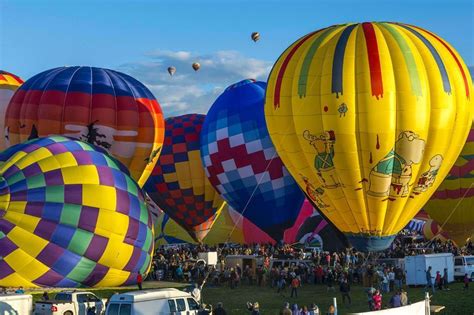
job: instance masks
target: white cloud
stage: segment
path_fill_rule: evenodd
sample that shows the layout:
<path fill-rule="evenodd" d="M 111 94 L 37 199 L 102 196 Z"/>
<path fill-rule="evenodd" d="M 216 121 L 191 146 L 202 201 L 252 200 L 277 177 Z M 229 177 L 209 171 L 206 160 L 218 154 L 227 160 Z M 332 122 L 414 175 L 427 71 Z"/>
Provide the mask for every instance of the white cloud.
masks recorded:
<path fill-rule="evenodd" d="M 144 62 L 131 62 L 123 65 L 117 69 L 135 77 L 147 86 L 153 93 L 161 105 L 166 117 L 190 113 L 201 113 L 205 114 L 215 100 L 227 86 L 238 81 L 249 78 L 266 81 L 267 77 L 272 65 L 270 62 L 244 56 L 236 51 L 218 51 L 214 53 L 202 55 L 186 51 L 164 51 L 156 50 L 145 55 L 151 60 Z M 191 66 L 193 62 L 201 63 L 201 69 L 195 73 Z M 176 67 L 176 73 L 171 77 L 166 70 L 170 66 Z"/>

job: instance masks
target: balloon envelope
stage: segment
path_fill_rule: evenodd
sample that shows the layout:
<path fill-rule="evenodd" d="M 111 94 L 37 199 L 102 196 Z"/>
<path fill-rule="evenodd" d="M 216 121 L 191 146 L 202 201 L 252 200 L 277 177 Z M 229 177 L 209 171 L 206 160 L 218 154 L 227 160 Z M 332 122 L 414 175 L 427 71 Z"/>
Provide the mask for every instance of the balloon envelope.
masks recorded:
<path fill-rule="evenodd" d="M 449 237 L 455 241 L 459 246 L 463 246 L 468 238 L 474 236 L 474 127 L 470 132 L 467 140 L 461 153 L 447 176 L 429 201 L 424 207 L 431 217 L 441 225 L 442 229 L 448 233 Z"/>
<path fill-rule="evenodd" d="M 200 68 L 201 67 L 199 63 L 195 62 L 197 63 L 193 63 L 192 66 L 192 68 L 196 71 L 198 71 Z"/>
<path fill-rule="evenodd" d="M 9 141 L 5 137 L 5 112 L 10 100 L 14 93 L 23 82 L 23 80 L 17 76 L 6 71 L 0 70 L 0 150 L 4 150 L 6 147 L 6 141 Z"/>
<path fill-rule="evenodd" d="M 472 84 L 468 70 L 460 57 L 450 45 L 431 32 L 409 25 L 384 22 L 336 25 L 309 34 L 296 41 L 281 56 L 274 66 L 269 78 L 265 106 L 266 121 L 272 140 L 281 159 L 309 198 L 336 227 L 347 235 L 354 247 L 363 250 L 382 250 L 388 247 L 396 235 L 423 206 L 446 175 L 462 148 L 470 127 L 472 116 Z"/>
<path fill-rule="evenodd" d="M 176 71 L 176 68 L 172 66 L 170 67 L 168 67 L 168 72 L 172 77 Z"/>
<path fill-rule="evenodd" d="M 187 231 L 197 241 L 201 241 L 209 229 L 198 228 L 200 225 L 212 218 L 223 207 L 224 202 L 209 182 L 204 173 L 199 150 L 199 137 L 205 116 L 197 114 L 189 114 L 166 119 L 165 139 L 161 155 L 150 177 L 143 188 L 156 204 Z"/>
<path fill-rule="evenodd" d="M 0 154 L 0 258 L 0 287 L 26 287 L 45 286 L 49 287 L 116 286 L 135 283 L 138 273 L 145 274 L 149 271 L 153 250 L 153 226 L 142 192 L 123 165 L 92 145 L 58 136 L 36 139 L 11 147 Z"/>
<path fill-rule="evenodd" d="M 269 235 L 273 239 L 278 240 L 282 239 L 284 230 L 292 225 L 297 217 L 304 199 L 304 195 L 277 155 L 267 130 L 264 114 L 265 83 L 252 80 L 244 80 L 228 87 L 218 98 L 210 108 L 205 120 L 201 134 L 201 154 L 205 169 L 210 182 L 233 209 L 240 213 L 246 218 Z"/>
<path fill-rule="evenodd" d="M 260 34 L 257 32 L 253 32 L 251 35 L 251 37 L 254 42 L 257 42 L 260 38 Z"/>
<path fill-rule="evenodd" d="M 113 70 L 91 67 L 62 67 L 49 70 L 36 75 L 25 82 L 12 98 L 6 112 L 5 125 L 8 130 L 9 144 L 17 144 L 29 139 L 59 134 L 82 140 L 103 148 L 129 168 L 133 178 L 142 186 L 148 177 L 159 155 L 164 136 L 164 121 L 160 106 L 154 96 L 142 83 L 127 75 Z"/>

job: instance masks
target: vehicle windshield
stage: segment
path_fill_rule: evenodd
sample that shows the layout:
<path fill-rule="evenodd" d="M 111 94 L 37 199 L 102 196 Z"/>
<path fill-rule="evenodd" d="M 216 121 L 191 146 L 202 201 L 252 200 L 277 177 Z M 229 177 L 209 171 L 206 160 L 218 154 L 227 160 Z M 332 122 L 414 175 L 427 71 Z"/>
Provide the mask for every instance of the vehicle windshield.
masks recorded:
<path fill-rule="evenodd" d="M 474 264 L 474 257 L 466 257 L 465 260 L 466 260 L 466 264 L 470 266 L 473 266 Z"/>
<path fill-rule="evenodd" d="M 71 294 L 67 293 L 58 293 L 57 295 L 56 293 L 55 299 L 61 301 L 70 301 L 68 302 L 72 301 L 72 298 Z"/>

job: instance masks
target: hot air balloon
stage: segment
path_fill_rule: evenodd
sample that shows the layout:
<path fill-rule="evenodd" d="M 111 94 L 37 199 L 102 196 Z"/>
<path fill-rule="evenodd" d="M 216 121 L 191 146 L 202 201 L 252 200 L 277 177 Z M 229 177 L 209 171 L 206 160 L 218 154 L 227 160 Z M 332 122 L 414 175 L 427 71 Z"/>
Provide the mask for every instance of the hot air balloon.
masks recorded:
<path fill-rule="evenodd" d="M 427 220 L 423 226 L 422 232 L 423 236 L 426 240 L 429 240 L 438 239 L 442 241 L 447 241 L 450 237 L 446 232 L 442 230 L 438 222 L 437 222 L 431 218 Z"/>
<path fill-rule="evenodd" d="M 176 71 L 176 68 L 174 66 L 170 66 L 169 68 L 168 66 L 168 70 L 167 68 L 169 74 L 171 75 L 169 76 L 173 76 Z"/>
<path fill-rule="evenodd" d="M 260 38 L 260 34 L 257 32 L 253 32 L 251 35 L 251 39 L 255 42 L 257 42 Z"/>
<path fill-rule="evenodd" d="M 192 68 L 196 71 L 197 71 L 199 70 L 201 66 L 200 63 L 195 62 L 195 63 L 192 64 Z"/>
<path fill-rule="evenodd" d="M 214 217 L 223 206 L 224 202 L 209 182 L 204 173 L 199 150 L 199 137 L 205 116 L 197 114 L 190 114 L 166 119 L 165 139 L 161 155 L 150 177 L 143 188 L 156 204 L 187 231 L 188 231 L 195 241 L 202 241 L 209 229 L 202 229 L 202 224 Z"/>
<path fill-rule="evenodd" d="M 474 128 L 472 128 L 462 151 L 448 175 L 441 184 L 430 200 L 424 207 L 431 217 L 439 223 L 444 231 L 448 233 L 449 237 L 455 241 L 459 246 L 463 246 L 468 238 L 474 236 Z"/>
<path fill-rule="evenodd" d="M 64 135 L 88 142 L 105 149 L 130 169 L 132 177 L 142 186 L 148 177 L 159 155 L 164 136 L 164 121 L 160 106 L 149 90 L 141 83 L 128 75 L 108 69 L 89 67 L 61 67 L 45 71 L 36 75 L 25 82 L 12 98 L 6 112 L 5 125 L 9 132 L 10 144 L 17 144 L 29 139 L 56 134 Z"/>
<path fill-rule="evenodd" d="M 149 271 L 153 249 L 153 226 L 142 192 L 123 165 L 100 149 L 87 143 L 59 136 L 35 139 L 11 147 L 0 154 L 0 286 L 7 287 L 15 286 L 34 287 L 38 286 L 57 287 L 92 287 L 117 286 L 134 283 L 138 273 L 145 274 Z"/>
<path fill-rule="evenodd" d="M 264 100 L 266 83 L 253 80 L 244 80 L 228 87 L 217 99 L 208 111 L 201 133 L 201 155 L 205 170 L 210 182 L 233 209 L 241 214 L 275 240 L 282 240 L 284 230 L 292 226 L 299 212 L 304 199 L 304 195 L 285 167 L 276 153 L 267 129 L 264 116 Z"/>
<path fill-rule="evenodd" d="M 245 241 L 243 231 L 236 226 L 235 221 L 235 215 L 239 216 L 239 214 L 234 211 L 226 204 L 218 214 L 217 214 L 212 226 L 202 241 L 202 243 L 213 246 L 219 244 L 231 242 L 232 243 L 245 244 Z M 196 243 L 189 235 L 187 231 L 178 224 L 165 213 L 163 213 L 158 218 L 155 224 L 155 246 L 170 244 L 180 244 L 187 243 L 194 244 Z"/>
<path fill-rule="evenodd" d="M 155 223 L 154 229 L 155 233 L 155 246 L 159 246 L 171 244 L 195 244 L 195 241 L 192 239 L 187 231 L 173 220 L 168 214 L 162 213 L 157 219 Z"/>
<path fill-rule="evenodd" d="M 0 70 L 0 151 L 5 149 L 9 145 L 9 141 L 8 130 L 5 129 L 4 122 L 6 109 L 10 100 L 14 93 L 23 82 L 23 80 L 17 76 L 6 71 Z"/>
<path fill-rule="evenodd" d="M 295 242 L 303 244 L 307 247 L 320 247 L 325 251 L 344 251 L 348 246 L 347 240 L 345 236 L 330 224 L 318 213 L 315 212 L 301 224 L 295 237 Z"/>
<path fill-rule="evenodd" d="M 385 22 L 337 25 L 316 31 L 299 39 L 284 52 L 274 66 L 269 78 L 265 107 L 266 119 L 271 138 L 284 164 L 315 205 L 338 229 L 346 234 L 353 246 L 361 250 L 382 250 L 388 247 L 396 235 L 423 206 L 446 175 L 461 150 L 469 131 L 472 117 L 472 82 L 467 68 L 458 54 L 447 42 L 430 32 L 417 27 L 404 24 Z"/>

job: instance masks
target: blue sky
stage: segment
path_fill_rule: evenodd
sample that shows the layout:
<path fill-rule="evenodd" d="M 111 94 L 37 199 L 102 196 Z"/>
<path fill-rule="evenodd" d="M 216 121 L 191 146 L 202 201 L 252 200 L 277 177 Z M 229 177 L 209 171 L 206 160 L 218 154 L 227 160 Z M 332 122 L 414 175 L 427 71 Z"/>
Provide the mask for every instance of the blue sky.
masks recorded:
<path fill-rule="evenodd" d="M 271 66 L 285 48 L 299 37 L 311 31 L 331 24 L 366 21 L 396 21 L 414 24 L 433 31 L 451 43 L 460 53 L 468 65 L 474 65 L 474 0 L 352 1 L 298 1 L 218 0 L 94 1 L 38 1 L 0 0 L 0 68 L 27 78 L 43 70 L 64 65 L 90 65 L 115 69 L 129 73 L 149 86 L 161 104 L 167 116 L 188 112 L 205 112 L 222 89 L 234 82 L 250 76 L 265 80 Z M 179 69 L 172 79 L 167 76 L 166 69 L 171 63 Z M 203 64 L 202 70 L 195 74 L 189 66 L 195 60 Z M 257 43 L 251 42 L 249 34 L 253 31 L 261 32 L 261 40 Z"/>

